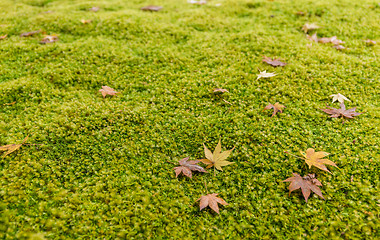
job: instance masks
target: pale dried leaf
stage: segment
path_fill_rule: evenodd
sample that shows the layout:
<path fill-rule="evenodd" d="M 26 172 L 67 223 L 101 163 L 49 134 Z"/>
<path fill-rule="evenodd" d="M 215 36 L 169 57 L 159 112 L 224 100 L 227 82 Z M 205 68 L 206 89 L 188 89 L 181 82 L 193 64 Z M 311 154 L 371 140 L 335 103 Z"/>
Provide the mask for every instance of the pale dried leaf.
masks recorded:
<path fill-rule="evenodd" d="M 100 91 L 104 99 L 106 96 L 107 95 L 111 95 L 113 96 L 117 94 L 118 93 L 120 92 L 116 92 L 114 89 L 107 86 L 102 86 L 102 89 L 99 90 L 99 93 Z"/>
<path fill-rule="evenodd" d="M 333 94 L 329 96 L 332 97 L 333 97 L 332 103 L 334 103 L 336 101 L 341 102 L 339 103 L 343 103 L 346 99 L 346 101 L 351 101 L 343 95 L 339 93 L 337 94 Z"/>
<path fill-rule="evenodd" d="M 274 73 L 267 73 L 265 69 L 264 71 L 261 72 L 260 70 L 260 74 L 258 74 L 257 80 L 261 78 L 267 78 L 272 77 L 277 75 Z"/>
<path fill-rule="evenodd" d="M 159 11 L 163 9 L 163 8 L 162 6 L 148 5 L 150 6 L 142 7 L 141 10 L 144 11 Z"/>

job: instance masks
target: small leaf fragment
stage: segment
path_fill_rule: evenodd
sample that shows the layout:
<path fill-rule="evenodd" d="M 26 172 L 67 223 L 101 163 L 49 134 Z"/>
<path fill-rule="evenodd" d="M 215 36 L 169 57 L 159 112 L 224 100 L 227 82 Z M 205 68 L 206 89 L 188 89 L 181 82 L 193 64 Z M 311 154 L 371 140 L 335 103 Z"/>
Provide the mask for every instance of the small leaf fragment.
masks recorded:
<path fill-rule="evenodd" d="M 9 34 L 5 34 L 5 35 L 0 36 L 0 40 L 4 40 L 7 36 Z"/>

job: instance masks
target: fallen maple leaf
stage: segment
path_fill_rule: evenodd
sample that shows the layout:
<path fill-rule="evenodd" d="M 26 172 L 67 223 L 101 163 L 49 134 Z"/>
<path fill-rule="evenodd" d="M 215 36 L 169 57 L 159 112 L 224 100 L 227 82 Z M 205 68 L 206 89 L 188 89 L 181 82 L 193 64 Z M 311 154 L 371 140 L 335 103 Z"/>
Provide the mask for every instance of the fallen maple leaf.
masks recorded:
<path fill-rule="evenodd" d="M 329 155 L 329 153 L 321 151 L 317 152 L 315 152 L 315 150 L 311 148 L 309 148 L 305 151 L 307 152 L 300 151 L 300 152 L 304 157 L 304 159 L 306 163 L 309 167 L 309 169 L 313 166 L 314 166 L 320 169 L 328 172 L 331 173 L 324 164 L 327 164 L 333 166 L 338 167 L 335 163 L 327 159 L 320 159 L 322 158 L 328 155 Z"/>
<path fill-rule="evenodd" d="M 335 36 L 328 38 L 327 37 L 321 38 L 318 39 L 318 42 L 323 43 L 331 43 L 335 45 L 343 44 L 344 42 L 341 40 L 340 40 Z"/>
<path fill-rule="evenodd" d="M 7 36 L 7 34 L 0 36 L 0 40 L 2 40 L 6 38 Z"/>
<path fill-rule="evenodd" d="M 292 173 L 294 177 L 290 177 L 282 182 L 291 182 L 289 186 L 289 196 L 291 192 L 300 188 L 304 197 L 306 202 L 307 202 L 311 192 L 312 191 L 322 198 L 323 200 L 324 198 L 320 189 L 318 186 L 322 186 L 321 182 L 320 181 L 316 179 L 314 174 L 309 174 L 303 177 L 296 173 Z"/>
<path fill-rule="evenodd" d="M 142 7 L 141 10 L 144 11 L 158 11 L 162 10 L 163 7 L 161 6 L 148 5 L 150 6 Z"/>
<path fill-rule="evenodd" d="M 99 90 L 99 93 L 100 91 L 104 99 L 106 96 L 107 95 L 111 95 L 113 96 L 117 94 L 118 93 L 120 92 L 116 92 L 114 89 L 107 86 L 102 86 L 102 89 Z"/>
<path fill-rule="evenodd" d="M 188 157 L 179 161 L 179 167 L 175 167 L 174 169 L 176 174 L 176 178 L 182 171 L 183 175 L 184 175 L 190 178 L 192 178 L 192 171 L 205 172 L 207 172 L 204 168 L 196 164 L 200 162 L 201 161 L 197 160 L 188 161 L 189 157 Z"/>
<path fill-rule="evenodd" d="M 98 6 L 94 7 L 93 7 L 89 9 L 89 11 L 96 12 L 100 10 L 100 7 L 96 7 Z"/>
<path fill-rule="evenodd" d="M 210 168 L 213 166 L 217 169 L 221 171 L 222 171 L 222 166 L 226 166 L 234 163 L 224 160 L 227 159 L 230 154 L 234 149 L 235 147 L 229 150 L 222 152 L 221 151 L 221 141 L 219 138 L 219 141 L 213 153 L 203 144 L 205 153 L 206 159 L 200 159 L 200 161 L 207 165 L 209 165 L 205 168 Z"/>
<path fill-rule="evenodd" d="M 274 73 L 267 73 L 265 69 L 264 71 L 261 72 L 260 70 L 260 74 L 258 74 L 257 80 L 261 78 L 267 78 L 272 77 L 277 75 Z"/>
<path fill-rule="evenodd" d="M 11 144 L 3 146 L 0 146 L 0 151 L 8 151 L 4 153 L 3 158 L 13 152 L 20 148 L 27 140 L 28 139 L 28 135 L 23 141 L 21 144 Z"/>
<path fill-rule="evenodd" d="M 27 37 L 37 34 L 41 32 L 40 30 L 36 30 L 38 31 L 34 31 L 23 33 L 19 36 L 21 37 Z"/>
<path fill-rule="evenodd" d="M 309 30 L 313 30 L 321 28 L 320 27 L 314 23 L 308 24 L 307 22 L 302 28 L 302 29 L 306 34 Z"/>
<path fill-rule="evenodd" d="M 80 21 L 84 24 L 88 24 L 92 22 L 92 20 L 87 20 L 83 19 Z"/>
<path fill-rule="evenodd" d="M 264 56 L 263 60 L 261 61 L 265 62 L 270 65 L 275 67 L 280 66 L 284 66 L 288 64 L 280 61 L 278 60 L 280 59 L 272 59 L 268 57 Z"/>
<path fill-rule="evenodd" d="M 200 5 L 207 4 L 207 1 L 205 0 L 195 1 L 197 0 L 188 0 L 187 2 L 191 4 L 195 4 Z"/>
<path fill-rule="evenodd" d="M 346 110 L 346 108 L 343 102 L 340 105 L 341 108 L 339 109 L 334 108 L 329 106 L 326 106 L 329 108 L 324 109 L 320 109 L 323 111 L 328 114 L 330 114 L 330 117 L 335 118 L 341 117 L 344 118 L 344 117 L 352 119 L 353 118 L 359 115 L 363 113 L 361 113 L 355 112 L 356 108 L 357 107 L 350 109 Z"/>
<path fill-rule="evenodd" d="M 54 35 L 47 35 L 39 42 L 42 44 L 53 43 L 57 41 L 58 41 L 58 36 Z"/>
<path fill-rule="evenodd" d="M 221 93 L 230 92 L 226 89 L 218 88 L 213 89 L 213 92 L 216 93 Z"/>
<path fill-rule="evenodd" d="M 343 95 L 339 93 L 337 94 L 333 94 L 329 96 L 332 97 L 333 97 L 332 103 L 335 103 L 333 102 L 337 101 L 341 103 L 345 102 L 344 101 L 344 100 L 349 101 L 351 101 Z"/>
<path fill-rule="evenodd" d="M 342 50 L 346 48 L 345 47 L 341 45 L 336 45 L 332 46 L 332 47 L 338 50 Z"/>
<path fill-rule="evenodd" d="M 370 46 L 376 45 L 377 42 L 373 40 L 368 39 L 363 41 L 365 42 L 365 43 Z"/>
<path fill-rule="evenodd" d="M 278 103 L 280 102 L 276 102 L 274 105 L 269 103 L 264 109 L 265 110 L 271 109 L 272 108 L 274 109 L 273 113 L 271 117 L 272 117 L 278 113 L 276 112 L 281 112 L 282 114 L 284 107 L 285 109 L 285 106 L 280 104 Z"/>
<path fill-rule="evenodd" d="M 224 200 L 221 198 L 217 197 L 218 194 L 214 193 L 215 194 L 210 194 L 203 196 L 202 196 L 198 199 L 195 201 L 199 201 L 200 199 L 200 211 L 208 206 L 217 213 L 219 214 L 219 210 L 218 203 L 224 205 L 228 205 L 228 203 Z"/>
<path fill-rule="evenodd" d="M 311 41 L 318 42 L 318 38 L 316 33 L 315 33 L 311 36 L 307 35 L 307 38 Z"/>

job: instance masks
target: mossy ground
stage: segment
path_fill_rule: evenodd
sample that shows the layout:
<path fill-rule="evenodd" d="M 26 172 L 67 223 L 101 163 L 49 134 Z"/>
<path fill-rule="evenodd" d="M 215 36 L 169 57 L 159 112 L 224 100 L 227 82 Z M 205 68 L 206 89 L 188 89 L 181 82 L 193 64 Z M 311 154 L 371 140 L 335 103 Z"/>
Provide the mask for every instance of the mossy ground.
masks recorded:
<path fill-rule="evenodd" d="M 53 0 L 1 0 L 0 35 L 9 34 L 7 39 L 0 41 L 0 145 L 20 142 L 25 136 L 30 135 L 28 143 L 41 145 L 26 145 L 16 152 L 0 160 L 0 238 L 11 239 L 37 238 L 58 239 L 184 239 L 201 238 L 320 239 L 333 238 L 356 239 L 374 239 L 379 236 L 379 67 L 379 46 L 365 46 L 364 39 L 380 40 L 380 7 L 375 0 L 307 1 L 215 0 L 204 6 L 191 5 L 184 0 L 129 0 L 89 1 Z M 195 159 L 204 157 L 202 142 L 213 150 L 220 137 L 224 150 L 237 146 L 229 160 L 236 163 L 225 168 L 223 172 L 195 175 L 192 179 L 175 177 L 172 163 L 188 156 Z M 306 204 L 300 193 L 288 194 L 288 183 L 281 182 L 293 173 L 316 172 L 321 183 L 325 201 L 313 195 Z M 340 119 L 331 119 L 319 109 L 332 102 L 328 96 L 339 92 L 353 100 L 346 105 L 365 113 L 343 124 Z M 315 169 L 307 170 L 304 162 L 283 152 L 295 154 L 310 147 L 333 154 L 328 157 L 340 167 L 331 169 L 332 175 Z M 310 48 L 301 27 L 308 22 L 323 26 L 318 32 L 319 37 L 338 36 L 348 49 L 340 52 L 327 45 L 315 44 Z M 205 183 L 209 193 L 219 193 L 229 204 L 217 215 L 208 209 L 200 212 L 195 200 L 206 193 Z M 18 34 L 38 29 L 59 36 L 59 43 L 40 45 L 41 35 L 21 39 Z M 268 103 L 277 101 L 287 106 L 284 113 L 270 119 L 271 111 L 261 111 Z M 282 58 L 288 65 L 282 68 L 274 68 L 261 62 L 263 55 Z M 98 91 L 103 84 L 122 92 L 118 97 L 103 98 Z M 217 87 L 229 89 L 224 97 L 232 106 L 211 95 L 210 90 Z M 164 9 L 159 12 L 141 12 L 139 8 L 150 4 L 162 5 Z M 258 69 L 278 73 L 277 77 L 256 80 Z M 87 10 L 97 5 L 102 9 L 95 13 Z M 83 25 L 80 19 L 92 19 L 92 23 Z M 299 11 L 306 12 L 305 16 L 295 15 Z M 15 101 L 15 105 L 2 105 Z"/>

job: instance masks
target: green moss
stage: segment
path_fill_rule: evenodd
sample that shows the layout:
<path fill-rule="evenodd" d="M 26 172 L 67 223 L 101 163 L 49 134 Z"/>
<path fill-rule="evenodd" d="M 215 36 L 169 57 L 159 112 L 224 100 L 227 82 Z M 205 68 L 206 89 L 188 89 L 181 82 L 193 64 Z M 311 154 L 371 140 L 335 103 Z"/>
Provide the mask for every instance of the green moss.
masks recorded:
<path fill-rule="evenodd" d="M 366 46 L 363 39 L 379 40 L 379 8 L 374 1 L 314 1 L 214 0 L 207 5 L 199 6 L 176 0 L 156 1 L 126 1 L 118 0 L 81 2 L 66 0 L 3 0 L 0 4 L 0 35 L 9 34 L 0 44 L 0 145 L 17 143 L 29 134 L 29 143 L 43 145 L 24 145 L 16 152 L 0 160 L 0 238 L 11 239 L 118 239 L 192 239 L 197 238 L 324 239 L 328 238 L 375 239 L 379 230 L 378 190 L 379 184 L 379 72 L 379 45 Z M 307 204 L 297 192 L 288 195 L 288 184 L 281 182 L 295 172 L 305 175 L 308 171 L 302 160 L 289 156 L 285 151 L 295 154 L 309 147 L 332 153 L 329 158 L 339 166 L 331 175 L 314 169 L 323 185 L 321 189 L 326 201 L 313 195 Z M 215 174 L 195 174 L 193 179 L 175 177 L 172 164 L 184 157 L 203 158 L 203 143 L 212 148 L 221 136 L 224 150 L 237 146 L 228 160 L 236 163 Z M 338 92 L 353 100 L 347 104 L 363 114 L 343 124 L 319 110 L 332 100 L 328 96 Z M 338 51 L 327 45 L 315 44 L 310 48 L 301 27 L 306 22 L 319 24 L 319 37 L 337 36 L 345 42 L 346 50 Z M 205 183 L 209 193 L 219 193 L 229 204 L 217 215 L 207 209 L 200 212 L 195 200 L 206 193 Z M 59 43 L 40 45 L 41 34 L 26 38 L 19 38 L 20 33 L 39 29 L 59 36 Z M 285 112 L 271 119 L 269 111 L 262 111 L 268 102 L 278 101 L 286 106 Z M 263 55 L 282 58 L 288 65 L 283 68 L 273 68 L 261 62 Z M 118 97 L 102 98 L 98 91 L 103 84 L 122 92 Z M 219 87 L 230 91 L 223 96 L 231 105 L 212 95 L 210 90 Z M 278 73 L 274 78 L 256 80 L 258 69 Z M 149 4 L 163 5 L 161 12 L 143 12 L 138 9 Z M 80 19 L 92 19 L 93 23 L 82 25 Z M 87 10 L 94 6 L 102 8 L 97 13 Z M 305 12 L 305 16 L 295 15 L 299 11 Z"/>

